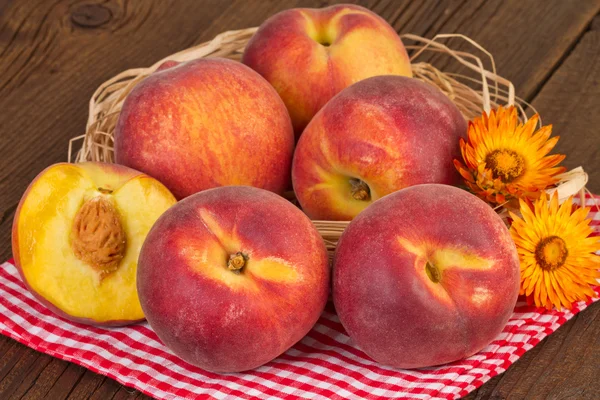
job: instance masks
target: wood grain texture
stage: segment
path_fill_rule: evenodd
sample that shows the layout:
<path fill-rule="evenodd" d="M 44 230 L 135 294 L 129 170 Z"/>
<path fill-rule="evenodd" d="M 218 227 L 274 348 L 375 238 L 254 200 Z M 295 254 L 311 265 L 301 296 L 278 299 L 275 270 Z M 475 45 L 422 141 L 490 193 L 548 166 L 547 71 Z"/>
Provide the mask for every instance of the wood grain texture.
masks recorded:
<path fill-rule="evenodd" d="M 593 26 L 585 34 L 561 66 L 557 69 L 532 102 L 534 106 L 544 118 L 544 123 L 551 123 L 555 134 L 561 137 L 555 151 L 568 155 L 563 165 L 571 168 L 582 165 L 589 175 L 588 189 L 595 193 L 600 193 L 600 114 L 598 110 L 600 103 L 600 25 L 600 17 L 596 17 Z"/>
<path fill-rule="evenodd" d="M 0 151 L 3 157 L 0 170 L 0 259 L 10 258 L 10 227 L 18 200 L 32 178 L 49 164 L 65 160 L 67 139 L 84 132 L 89 98 L 98 85 L 122 70 L 148 65 L 174 52 L 210 39 L 222 31 L 259 25 L 267 17 L 285 8 L 326 6 L 337 1 L 298 0 L 280 1 L 238 0 L 133 1 L 119 0 L 0 0 Z M 599 0 L 574 1 L 468 0 L 428 1 L 363 0 L 355 2 L 378 12 L 400 33 L 409 32 L 430 37 L 438 33 L 459 32 L 470 36 L 494 54 L 499 73 L 515 82 L 519 95 L 532 102 L 561 137 L 557 150 L 568 154 L 565 166 L 583 165 L 590 174 L 591 191 L 600 192 L 600 118 L 596 110 L 600 104 L 599 68 L 600 42 Z M 528 353 L 504 374 L 495 378 L 469 397 L 481 399 L 528 398 L 589 398 L 600 391 L 598 384 L 600 352 L 600 307 L 596 303 Z M 5 337 L 0 337 L 0 399 L 112 399 L 148 398 L 139 393 L 81 367 L 42 355 Z M 430 61 L 455 71 L 460 67 L 430 56 Z"/>
<path fill-rule="evenodd" d="M 597 399 L 600 390 L 600 304 L 596 303 L 575 317 L 527 353 L 503 374 L 493 379 L 476 392 L 466 398 L 471 399 Z M 600 191 L 600 115 L 595 111 L 600 105 L 600 17 L 596 17 L 579 42 L 549 79 L 532 103 L 544 118 L 544 123 L 552 123 L 554 133 L 562 136 L 556 150 L 568 155 L 564 164 L 570 168 L 583 165 L 590 175 L 589 189 L 596 193 Z"/>

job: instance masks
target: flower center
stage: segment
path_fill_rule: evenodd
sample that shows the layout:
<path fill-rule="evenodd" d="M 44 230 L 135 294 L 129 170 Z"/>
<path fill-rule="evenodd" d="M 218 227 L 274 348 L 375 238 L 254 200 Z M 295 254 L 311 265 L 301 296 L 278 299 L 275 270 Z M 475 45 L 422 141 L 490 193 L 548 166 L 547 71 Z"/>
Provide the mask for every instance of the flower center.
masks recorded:
<path fill-rule="evenodd" d="M 536 247 L 535 254 L 535 258 L 542 269 L 549 270 L 554 270 L 560 268 L 565 262 L 568 255 L 568 250 L 565 241 L 561 238 L 557 236 L 549 236 L 540 241 Z"/>
<path fill-rule="evenodd" d="M 524 174 L 524 160 L 522 156 L 511 150 L 495 150 L 487 155 L 485 162 L 487 168 L 491 169 L 494 176 L 494 178 L 500 178 L 505 182 L 511 182 Z"/>

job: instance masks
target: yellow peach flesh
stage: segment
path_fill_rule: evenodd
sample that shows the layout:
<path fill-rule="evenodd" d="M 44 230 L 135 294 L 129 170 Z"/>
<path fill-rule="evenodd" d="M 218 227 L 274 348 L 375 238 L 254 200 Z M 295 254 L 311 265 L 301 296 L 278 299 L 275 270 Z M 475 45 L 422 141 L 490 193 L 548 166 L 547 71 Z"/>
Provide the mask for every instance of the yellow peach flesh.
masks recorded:
<path fill-rule="evenodd" d="M 75 318 L 90 319 L 96 322 L 139 320 L 144 318 L 136 290 L 136 276 L 137 258 L 144 239 L 154 222 L 175 200 L 168 190 L 156 181 L 144 175 L 135 175 L 102 173 L 101 168 L 93 164 L 72 165 L 60 164 L 49 169 L 33 183 L 21 208 L 17 225 L 20 267 L 25 280 L 31 289 L 64 313 Z M 100 195 L 115 207 L 126 235 L 126 247 L 123 258 L 115 272 L 102 276 L 94 268 L 78 258 L 73 251 L 71 233 L 75 216 L 85 202 Z"/>

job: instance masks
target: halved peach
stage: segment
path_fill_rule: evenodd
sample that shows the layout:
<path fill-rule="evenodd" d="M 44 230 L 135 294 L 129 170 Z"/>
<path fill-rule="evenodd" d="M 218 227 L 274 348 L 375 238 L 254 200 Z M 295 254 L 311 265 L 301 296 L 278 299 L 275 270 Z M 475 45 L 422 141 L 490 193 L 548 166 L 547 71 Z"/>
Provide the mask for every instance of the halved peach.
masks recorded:
<path fill-rule="evenodd" d="M 60 163 L 48 167 L 34 179 L 20 201 L 13 224 L 12 245 L 15 262 L 25 284 L 38 299 L 56 313 L 68 319 L 87 324 L 112 326 L 123 325 L 144 319 L 136 289 L 136 275 L 138 255 L 147 234 L 158 217 L 177 201 L 165 186 L 153 178 L 124 166 L 99 163 L 82 163 L 76 164 Z"/>

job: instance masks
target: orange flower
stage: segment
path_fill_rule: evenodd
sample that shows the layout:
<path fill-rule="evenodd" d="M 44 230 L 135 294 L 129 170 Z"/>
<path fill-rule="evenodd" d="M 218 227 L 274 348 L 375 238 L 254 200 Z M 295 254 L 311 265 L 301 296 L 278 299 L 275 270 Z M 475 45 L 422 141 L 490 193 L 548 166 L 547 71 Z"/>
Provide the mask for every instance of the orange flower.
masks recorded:
<path fill-rule="evenodd" d="M 520 211 L 523 217 L 522 219 L 510 211 L 509 214 L 513 220 L 510 231 L 517 248 L 520 260 L 521 278 L 520 294 L 528 295 L 528 302 L 550 310 L 554 305 L 559 311 L 563 307 L 570 309 L 575 302 L 596 296 L 591 286 L 598 285 L 597 279 L 600 278 L 600 256 L 593 253 L 600 250 L 600 237 L 590 237 L 592 230 L 588 216 L 589 208 L 578 208 L 573 212 L 572 197 L 559 206 L 556 192 L 548 205 L 546 193 L 542 192 L 541 197 L 533 204 L 528 200 L 520 200 Z"/>
<path fill-rule="evenodd" d="M 489 114 L 483 113 L 481 118 L 476 118 L 469 123 L 467 142 L 461 138 L 460 146 L 464 163 L 454 159 L 455 166 L 462 176 L 471 191 L 491 204 L 502 204 L 513 199 L 513 207 L 517 206 L 516 199 L 526 197 L 532 199 L 538 198 L 542 190 L 558 181 L 557 175 L 565 171 L 564 167 L 556 167 L 566 157 L 562 155 L 547 155 L 555 146 L 559 137 L 550 138 L 552 128 L 550 124 L 535 131 L 539 118 L 537 114 L 525 123 L 519 123 L 516 108 L 512 106 L 507 108 L 500 107 Z"/>

